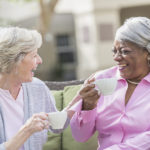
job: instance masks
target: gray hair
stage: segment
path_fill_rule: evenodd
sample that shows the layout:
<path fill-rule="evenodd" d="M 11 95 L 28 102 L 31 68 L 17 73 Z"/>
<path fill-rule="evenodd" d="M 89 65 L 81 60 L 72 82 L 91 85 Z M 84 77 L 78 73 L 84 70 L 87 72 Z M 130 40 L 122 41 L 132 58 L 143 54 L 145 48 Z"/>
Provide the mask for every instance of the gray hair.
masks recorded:
<path fill-rule="evenodd" d="M 40 33 L 39 33 L 35 30 L 30 30 L 22 28 L 16 27 L 3 27 L 5 28 L 0 28 L 0 73 L 9 73 L 17 63 L 23 59 L 26 54 L 40 47 L 42 43 L 42 39 Z"/>
<path fill-rule="evenodd" d="M 134 43 L 141 47 L 145 48 L 150 54 L 150 19 L 149 19 L 145 17 L 133 17 L 128 19 L 127 19 L 123 25 L 118 29 L 116 33 L 115 40 L 120 41 L 126 41 Z"/>

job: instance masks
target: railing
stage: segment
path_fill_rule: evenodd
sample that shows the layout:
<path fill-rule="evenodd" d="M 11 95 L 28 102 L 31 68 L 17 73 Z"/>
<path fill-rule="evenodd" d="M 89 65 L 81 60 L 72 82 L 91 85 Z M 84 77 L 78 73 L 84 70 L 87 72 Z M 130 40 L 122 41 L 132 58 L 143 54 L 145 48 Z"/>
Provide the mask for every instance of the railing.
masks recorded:
<path fill-rule="evenodd" d="M 59 82 L 55 81 L 45 81 L 46 85 L 52 90 L 63 90 L 65 86 L 76 85 L 85 83 L 84 82 L 84 80 L 74 80 L 70 81 Z"/>

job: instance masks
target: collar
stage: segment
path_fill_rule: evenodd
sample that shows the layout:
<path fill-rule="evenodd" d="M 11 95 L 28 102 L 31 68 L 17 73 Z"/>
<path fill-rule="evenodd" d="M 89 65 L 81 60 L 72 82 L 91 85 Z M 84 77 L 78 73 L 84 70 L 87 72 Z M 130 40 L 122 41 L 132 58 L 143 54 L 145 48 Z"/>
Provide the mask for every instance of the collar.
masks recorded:
<path fill-rule="evenodd" d="M 142 79 L 150 83 L 150 73 L 149 73 Z"/>

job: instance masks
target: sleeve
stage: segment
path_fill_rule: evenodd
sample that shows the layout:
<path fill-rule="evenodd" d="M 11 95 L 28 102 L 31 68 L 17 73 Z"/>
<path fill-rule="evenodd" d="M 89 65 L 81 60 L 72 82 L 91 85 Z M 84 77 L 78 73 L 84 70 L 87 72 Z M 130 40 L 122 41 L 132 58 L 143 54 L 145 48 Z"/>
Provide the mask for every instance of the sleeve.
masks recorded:
<path fill-rule="evenodd" d="M 48 102 L 46 102 L 46 106 L 44 107 L 46 107 L 46 111 L 47 113 L 51 112 L 55 112 L 58 111 L 56 107 L 56 104 L 55 99 L 51 93 L 51 92 L 47 86 L 45 85 L 46 90 L 48 95 Z M 68 117 L 64 126 L 63 129 L 52 129 L 50 126 L 49 130 L 54 133 L 59 133 L 63 132 L 64 129 L 67 128 L 70 122 L 70 121 L 69 117 Z"/>
<path fill-rule="evenodd" d="M 1 145 L 0 143 L 0 150 L 5 150 L 5 147 L 3 142 Z"/>
<path fill-rule="evenodd" d="M 150 150 L 150 131 L 145 131 L 147 132 L 144 132 L 140 134 L 139 134 L 134 137 L 128 139 L 123 143 L 116 144 L 111 146 L 111 147 L 104 149 L 105 150 Z"/>
<path fill-rule="evenodd" d="M 94 134 L 95 130 L 96 111 L 96 108 L 92 110 L 86 111 L 81 111 L 82 105 L 82 100 L 81 100 L 75 105 L 77 106 L 73 106 L 73 110 L 76 111 L 71 120 L 70 123 L 71 128 L 73 137 L 78 141 L 81 142 L 85 142 L 87 140 Z"/>

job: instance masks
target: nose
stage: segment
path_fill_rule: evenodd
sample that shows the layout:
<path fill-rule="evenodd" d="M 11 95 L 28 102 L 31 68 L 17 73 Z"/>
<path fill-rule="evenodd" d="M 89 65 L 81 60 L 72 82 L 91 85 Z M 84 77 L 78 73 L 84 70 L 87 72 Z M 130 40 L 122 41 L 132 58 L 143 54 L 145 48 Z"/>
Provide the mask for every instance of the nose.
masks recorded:
<path fill-rule="evenodd" d="M 38 54 L 37 63 L 38 64 L 42 64 L 42 59 Z"/>
<path fill-rule="evenodd" d="M 118 51 L 116 54 L 115 53 L 113 57 L 114 61 L 118 61 L 122 60 L 123 57 L 122 56 Z"/>

